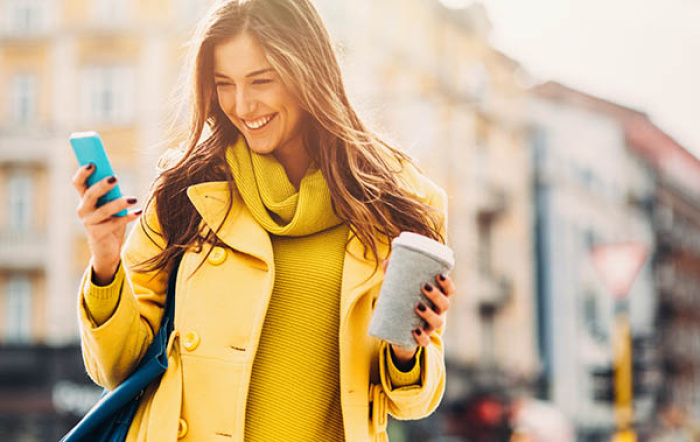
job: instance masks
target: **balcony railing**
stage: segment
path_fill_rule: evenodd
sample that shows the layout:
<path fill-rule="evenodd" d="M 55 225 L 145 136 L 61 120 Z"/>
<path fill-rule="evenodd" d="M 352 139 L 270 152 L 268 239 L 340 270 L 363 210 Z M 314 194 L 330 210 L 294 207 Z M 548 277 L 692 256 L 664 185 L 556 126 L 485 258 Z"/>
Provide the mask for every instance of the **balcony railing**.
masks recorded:
<path fill-rule="evenodd" d="M 5 268 L 34 268 L 43 266 L 46 260 L 47 251 L 46 236 L 45 232 L 33 230 L 0 230 L 0 267 Z"/>
<path fill-rule="evenodd" d="M 511 299 L 512 293 L 512 284 L 509 278 L 501 275 L 487 274 L 480 274 L 476 295 L 476 300 L 480 309 L 484 309 L 490 311 L 498 310 L 506 304 Z"/>
<path fill-rule="evenodd" d="M 57 144 L 54 132 L 52 129 L 43 126 L 13 127 L 6 125 L 0 127 L 0 163 L 15 162 L 31 162 L 43 164 L 47 164 L 51 159 L 52 148 Z"/>
<path fill-rule="evenodd" d="M 492 183 L 490 183 L 479 187 L 477 194 L 475 204 L 475 208 L 477 215 L 481 218 L 493 218 L 503 213 L 508 207 L 508 196 L 506 192 L 503 188 Z"/>

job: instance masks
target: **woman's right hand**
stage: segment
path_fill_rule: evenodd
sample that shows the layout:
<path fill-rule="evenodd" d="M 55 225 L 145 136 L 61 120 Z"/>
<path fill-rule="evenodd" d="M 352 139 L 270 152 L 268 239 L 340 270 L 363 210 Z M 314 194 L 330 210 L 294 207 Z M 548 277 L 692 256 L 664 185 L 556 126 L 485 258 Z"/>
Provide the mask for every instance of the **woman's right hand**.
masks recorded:
<path fill-rule="evenodd" d="M 135 204 L 138 200 L 133 197 L 122 197 L 98 207 L 96 206 L 99 198 L 105 194 L 116 185 L 117 180 L 114 176 L 105 178 L 88 188 L 87 179 L 94 171 L 94 164 L 89 164 L 78 169 L 72 179 L 72 183 L 81 198 L 77 208 L 77 215 L 84 225 L 87 235 L 88 244 L 91 254 L 91 260 L 94 282 L 99 285 L 107 285 L 114 279 L 120 260 L 121 248 L 123 244 L 127 224 L 141 216 L 142 210 L 127 213 L 125 217 L 117 217 L 113 215 Z"/>

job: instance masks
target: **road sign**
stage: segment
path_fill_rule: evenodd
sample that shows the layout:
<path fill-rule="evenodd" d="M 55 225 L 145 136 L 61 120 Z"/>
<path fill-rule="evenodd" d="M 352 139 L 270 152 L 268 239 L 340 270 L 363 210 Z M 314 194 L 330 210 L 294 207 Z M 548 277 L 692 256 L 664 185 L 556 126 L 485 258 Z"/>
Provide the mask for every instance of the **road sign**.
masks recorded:
<path fill-rule="evenodd" d="M 629 242 L 622 243 L 613 243 L 601 244 L 593 247 L 591 253 L 593 264 L 600 276 L 603 283 L 609 292 L 618 298 L 622 298 L 626 297 L 633 283 L 644 264 L 648 255 L 648 249 L 643 243 Z"/>

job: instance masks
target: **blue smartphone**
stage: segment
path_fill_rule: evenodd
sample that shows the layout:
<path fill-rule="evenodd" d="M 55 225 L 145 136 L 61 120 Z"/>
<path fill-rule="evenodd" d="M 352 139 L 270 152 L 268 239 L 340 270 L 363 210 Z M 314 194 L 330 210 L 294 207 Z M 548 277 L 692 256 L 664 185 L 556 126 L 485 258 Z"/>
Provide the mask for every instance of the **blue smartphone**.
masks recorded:
<path fill-rule="evenodd" d="M 114 174 L 113 170 L 101 139 L 95 131 L 85 132 L 74 133 L 70 135 L 70 143 L 80 166 L 84 166 L 89 163 L 93 163 L 95 167 L 94 172 L 88 177 L 87 182 L 88 188 L 97 182 Z M 118 183 L 104 195 L 98 199 L 97 208 L 122 196 Z M 114 214 L 114 216 L 126 216 L 128 210 L 125 209 Z"/>

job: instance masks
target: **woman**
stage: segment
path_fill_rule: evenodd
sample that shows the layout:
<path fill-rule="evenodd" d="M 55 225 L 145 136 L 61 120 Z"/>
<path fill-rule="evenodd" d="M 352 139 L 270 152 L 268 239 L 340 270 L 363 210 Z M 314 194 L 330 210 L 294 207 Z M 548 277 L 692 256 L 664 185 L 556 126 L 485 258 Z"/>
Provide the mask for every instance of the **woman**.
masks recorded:
<path fill-rule="evenodd" d="M 145 391 L 127 440 L 255 441 L 384 440 L 388 412 L 400 419 L 418 419 L 435 410 L 444 391 L 444 359 L 440 334 L 454 287 L 448 276 L 439 275 L 422 289 L 435 307 L 418 304 L 415 311 L 426 320 L 426 328 L 414 330 L 416 349 L 404 350 L 368 336 L 367 328 L 383 277 L 378 265 L 389 257 L 391 239 L 403 231 L 414 231 L 445 242 L 446 193 L 418 171 L 407 156 L 385 144 L 362 124 L 348 101 L 337 62 L 321 19 L 308 0 L 236 0 L 224 2 L 203 23 L 195 41 L 188 149 L 175 164 L 169 164 L 155 182 L 143 216 L 136 210 L 121 218 L 110 216 L 137 203 L 128 196 L 96 208 L 96 200 L 116 183 L 114 176 L 86 189 L 90 166 L 77 170 L 73 182 L 82 198 L 77 211 L 85 226 L 92 256 L 80 289 L 79 308 L 83 354 L 89 375 L 100 385 L 113 389 L 133 371 L 160 326 L 169 271 L 181 257 L 176 284 L 175 326 L 168 345 L 169 367 L 160 382 Z M 132 229 L 121 251 L 126 224 L 140 216 L 140 222 Z M 209 126 L 210 136 L 200 143 L 205 124 Z"/>

